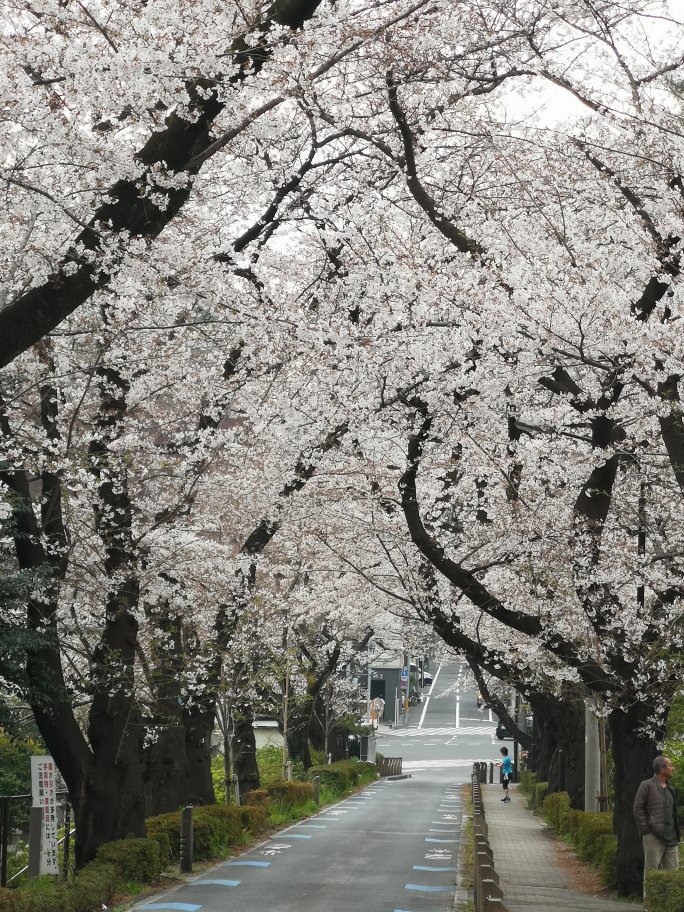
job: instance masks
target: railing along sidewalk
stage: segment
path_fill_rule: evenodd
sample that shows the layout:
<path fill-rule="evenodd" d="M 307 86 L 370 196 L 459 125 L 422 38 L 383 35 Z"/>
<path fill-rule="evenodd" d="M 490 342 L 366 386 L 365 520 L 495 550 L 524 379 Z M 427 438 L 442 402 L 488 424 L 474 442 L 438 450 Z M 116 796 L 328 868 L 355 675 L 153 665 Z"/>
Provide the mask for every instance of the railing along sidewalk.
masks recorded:
<path fill-rule="evenodd" d="M 403 757 L 383 757 L 380 766 L 380 775 L 384 777 L 386 776 L 401 775 L 402 773 L 402 767 Z"/>
<path fill-rule="evenodd" d="M 473 814 L 473 839 L 474 843 L 473 880 L 475 912 L 509 912 L 503 901 L 503 895 L 494 866 L 493 853 L 488 841 L 488 832 L 480 783 L 486 780 L 487 767 L 485 763 L 474 763 L 471 777 Z"/>

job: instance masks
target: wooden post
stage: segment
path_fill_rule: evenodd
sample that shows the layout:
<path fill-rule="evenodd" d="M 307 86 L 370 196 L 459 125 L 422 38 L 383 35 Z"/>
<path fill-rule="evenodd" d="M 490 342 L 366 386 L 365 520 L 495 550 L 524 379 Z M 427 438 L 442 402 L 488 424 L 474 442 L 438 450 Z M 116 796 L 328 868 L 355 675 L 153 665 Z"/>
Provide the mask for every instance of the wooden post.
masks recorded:
<path fill-rule="evenodd" d="M 30 878 L 39 877 L 40 873 L 41 843 L 42 835 L 42 825 L 43 809 L 37 805 L 30 808 L 29 827 L 28 875 Z"/>
<path fill-rule="evenodd" d="M 181 817 L 180 840 L 180 869 L 182 873 L 191 873 L 193 865 L 193 806 L 186 806 L 182 811 Z"/>

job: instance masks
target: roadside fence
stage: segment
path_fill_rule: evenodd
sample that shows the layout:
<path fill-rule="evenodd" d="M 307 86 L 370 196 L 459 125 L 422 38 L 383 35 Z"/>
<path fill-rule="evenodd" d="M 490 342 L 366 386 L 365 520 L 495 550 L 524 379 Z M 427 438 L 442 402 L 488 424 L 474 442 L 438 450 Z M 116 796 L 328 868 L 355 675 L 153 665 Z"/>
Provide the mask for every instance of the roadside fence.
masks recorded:
<path fill-rule="evenodd" d="M 509 912 L 503 901 L 503 893 L 499 885 L 499 879 L 494 868 L 493 852 L 489 844 L 488 833 L 480 784 L 486 781 L 487 763 L 475 763 L 471 777 L 473 814 L 473 838 L 474 842 L 473 861 L 473 879 L 475 912 Z"/>
<path fill-rule="evenodd" d="M 383 776 L 402 775 L 402 766 L 403 758 L 399 757 L 383 757 L 380 766 L 380 775 Z"/>
<path fill-rule="evenodd" d="M 0 795 L 0 887 L 11 885 L 14 880 L 28 871 L 30 876 L 38 876 L 41 850 L 41 826 L 42 808 L 31 808 L 32 797 L 29 793 L 21 795 Z M 71 808 L 65 792 L 58 792 L 58 807 L 59 821 L 65 834 L 57 841 L 61 849 L 61 861 L 62 875 L 66 880 L 71 862 L 70 856 L 71 838 L 75 832 L 71 824 Z M 29 863 L 8 878 L 8 862 L 10 854 L 15 852 L 18 843 L 29 841 Z"/>

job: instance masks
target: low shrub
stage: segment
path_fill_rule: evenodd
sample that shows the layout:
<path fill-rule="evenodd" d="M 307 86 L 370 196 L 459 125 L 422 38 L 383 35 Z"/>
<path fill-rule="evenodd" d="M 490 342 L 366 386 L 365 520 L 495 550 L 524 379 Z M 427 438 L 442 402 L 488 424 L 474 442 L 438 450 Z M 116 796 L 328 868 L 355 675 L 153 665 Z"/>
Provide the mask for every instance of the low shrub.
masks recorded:
<path fill-rule="evenodd" d="M 365 761 L 362 761 L 356 764 L 358 772 L 358 781 L 362 782 L 375 781 L 378 777 L 378 769 L 376 764 Z"/>
<path fill-rule="evenodd" d="M 269 795 L 266 788 L 260 788 L 258 789 L 254 789 L 246 794 L 243 800 L 243 806 L 246 805 L 252 806 L 263 805 L 267 807 Z"/>
<path fill-rule="evenodd" d="M 21 892 L 15 889 L 0 888 L 0 912 L 24 912 L 24 907 L 21 898 Z"/>
<path fill-rule="evenodd" d="M 148 838 L 133 838 L 106 843 L 98 848 L 95 859 L 105 864 L 114 865 L 119 869 L 122 880 L 143 883 L 149 883 L 155 880 L 161 872 L 160 855 L 160 845 L 156 840 Z"/>
<path fill-rule="evenodd" d="M 315 748 L 310 748 L 310 755 L 312 763 L 316 765 L 321 765 L 325 764 L 326 760 L 326 756 L 324 751 L 313 749 Z"/>
<path fill-rule="evenodd" d="M 645 905 L 647 912 L 680 912 L 684 907 L 684 869 L 670 871 L 650 870 L 646 872 L 645 887 Z"/>
<path fill-rule="evenodd" d="M 193 815 L 193 847 L 195 860 L 210 860 L 229 850 L 232 845 L 243 842 L 246 831 L 257 834 L 264 826 L 268 811 L 267 803 L 261 803 L 261 796 L 256 796 L 260 803 L 240 806 L 230 805 L 205 805 L 194 808 Z M 164 845 L 171 863 L 178 863 L 180 855 L 180 832 L 181 812 L 173 812 L 146 819 L 148 838 Z"/>
<path fill-rule="evenodd" d="M 283 768 L 283 752 L 281 748 L 273 746 L 259 748 L 256 753 L 260 780 L 263 786 L 269 783 L 278 781 L 282 778 Z"/>
<path fill-rule="evenodd" d="M 262 831 L 265 827 L 268 814 L 268 802 L 262 804 L 241 806 L 240 813 L 244 829 L 256 835 Z"/>
<path fill-rule="evenodd" d="M 93 912 L 93 910 L 103 908 L 111 901 L 122 881 L 121 870 L 116 864 L 106 863 L 95 860 L 77 872 L 67 890 L 71 904 L 68 908 L 74 912 Z"/>
<path fill-rule="evenodd" d="M 544 801 L 548 791 L 548 782 L 535 782 L 534 789 L 528 805 L 529 807 L 531 802 L 531 809 L 536 813 L 542 813 Z"/>
<path fill-rule="evenodd" d="M 524 770 L 519 773 L 519 778 L 518 791 L 527 796 L 531 796 L 536 782 L 536 773 L 529 770 Z"/>
<path fill-rule="evenodd" d="M 165 830 L 161 830 L 151 833 L 149 827 L 147 827 L 147 838 L 156 842 L 159 848 L 159 864 L 162 871 L 169 866 L 171 859 L 171 849 L 169 833 Z"/>
<path fill-rule="evenodd" d="M 561 812 L 560 817 L 560 833 L 572 842 L 575 840 L 580 819 L 585 812 L 573 809 Z"/>
<path fill-rule="evenodd" d="M 36 880 L 32 880 L 19 890 L 15 891 L 21 896 L 18 912 L 74 912 L 67 886 L 61 881 L 56 880 L 51 877 L 45 877 Z"/>
<path fill-rule="evenodd" d="M 614 890 L 617 886 L 616 873 L 617 835 L 611 834 L 601 836 L 597 841 L 597 862 L 603 884 L 610 889 Z"/>
<path fill-rule="evenodd" d="M 280 781 L 273 784 L 267 787 L 267 792 L 270 800 L 279 800 L 284 808 L 290 808 L 304 804 L 313 798 L 313 788 L 310 782 Z"/>
<path fill-rule="evenodd" d="M 554 792 L 556 793 L 547 794 L 543 803 L 543 816 L 547 823 L 558 833 L 561 828 L 561 815 L 570 809 L 570 798 L 568 792 Z"/>
<path fill-rule="evenodd" d="M 162 845 L 168 846 L 167 863 L 174 864 L 179 862 L 180 840 L 180 827 L 181 813 L 177 811 L 146 818 L 146 827 L 147 837 L 158 842 L 161 850 Z"/>
<path fill-rule="evenodd" d="M 337 792 L 343 792 L 351 785 L 348 770 L 339 763 L 334 764 L 315 766 L 310 767 L 308 773 L 310 780 L 315 776 L 319 776 L 321 784 L 329 787 Z"/>
<path fill-rule="evenodd" d="M 598 858 L 599 841 L 601 837 L 613 834 L 612 815 L 608 812 L 581 812 L 578 822 L 576 833 L 573 842 L 580 858 L 586 861 L 591 861 Z"/>

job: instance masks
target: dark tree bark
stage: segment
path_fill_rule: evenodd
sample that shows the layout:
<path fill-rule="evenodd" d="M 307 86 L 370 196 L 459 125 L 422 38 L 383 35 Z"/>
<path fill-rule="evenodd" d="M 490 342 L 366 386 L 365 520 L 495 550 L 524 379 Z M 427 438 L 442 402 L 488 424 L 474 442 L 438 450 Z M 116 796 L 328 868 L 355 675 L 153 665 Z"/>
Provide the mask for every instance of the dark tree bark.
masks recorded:
<path fill-rule="evenodd" d="M 616 860 L 616 877 L 620 895 L 641 897 L 643 885 L 643 849 L 642 840 L 633 817 L 632 809 L 635 795 L 641 781 L 653 775 L 653 761 L 658 752 L 654 739 L 640 736 L 639 729 L 647 722 L 649 706 L 635 701 L 632 705 L 611 712 L 608 719 L 612 740 L 612 751 L 614 763 L 614 803 L 613 816 L 614 830 L 618 839 L 618 850 Z"/>
<path fill-rule="evenodd" d="M 211 738 L 215 723 L 216 697 L 213 693 L 209 699 L 201 698 L 193 702 L 183 714 L 186 762 L 185 780 L 182 787 L 185 802 L 195 805 L 212 804 L 216 801 L 211 770 Z"/>
<path fill-rule="evenodd" d="M 104 471 L 108 458 L 106 439 L 115 432 L 125 404 L 125 386 L 118 377 L 101 378 L 102 407 L 97 423 L 99 434 L 91 445 L 90 456 L 93 473 L 99 478 L 96 522 L 104 547 L 105 573 L 118 579 L 108 593 L 102 636 L 94 651 L 87 742 L 74 715 L 70 695 L 63 676 L 57 622 L 59 586 L 67 567 L 66 535 L 61 512 L 61 485 L 58 476 L 45 471 L 41 478 L 40 524 L 34 515 L 28 472 L 3 473 L 3 480 L 15 491 L 16 551 L 20 568 L 41 570 L 46 578 L 39 595 L 30 598 L 26 608 L 29 628 L 40 632 L 42 647 L 27 655 L 26 671 L 31 704 L 39 731 L 65 780 L 73 807 L 76 828 L 75 861 L 78 868 L 93 858 L 99 844 L 129 835 L 144 835 L 144 791 L 141 760 L 143 726 L 134 699 L 133 669 L 137 642 L 137 623 L 130 610 L 137 602 L 137 580 L 128 570 L 131 511 L 125 481 L 116 471 Z M 49 439 L 56 434 L 57 395 L 47 386 L 41 391 L 41 420 Z M 10 432 L 3 418 L 3 433 Z"/>
<path fill-rule="evenodd" d="M 534 716 L 535 741 L 533 762 L 538 781 L 548 781 L 550 792 L 559 791 L 559 750 L 563 750 L 565 767 L 565 790 L 569 795 L 572 808 L 584 809 L 584 729 L 585 711 L 583 702 L 574 700 L 563 701 L 546 694 L 532 694 L 529 698 Z"/>
<path fill-rule="evenodd" d="M 233 762 L 241 796 L 245 796 L 251 791 L 260 787 L 260 778 L 256 758 L 256 743 L 253 725 L 255 716 L 250 702 L 243 700 L 237 700 L 234 709 Z"/>
<path fill-rule="evenodd" d="M 119 180 L 102 195 L 105 200 L 94 213 L 86 228 L 80 233 L 53 274 L 41 285 L 26 292 L 0 311 L 0 367 L 4 366 L 48 333 L 110 281 L 120 259 L 112 266 L 111 246 L 102 242 L 102 234 L 108 236 L 112 230 L 123 232 L 131 238 L 154 239 L 183 207 L 192 193 L 193 181 L 205 160 L 212 155 L 216 140 L 211 127 L 225 106 L 211 79 L 197 79 L 187 82 L 185 87 L 194 118 L 186 120 L 172 112 L 167 118 L 164 129 L 153 133 L 134 158 L 138 163 L 151 167 L 157 165 L 165 172 L 184 172 L 191 178 L 183 188 L 170 189 L 162 184 L 153 189 L 165 202 L 157 207 L 148 192 L 151 188 L 146 181 Z M 235 87 L 264 66 L 274 45 L 269 39 L 269 33 L 275 24 L 299 30 L 314 14 L 321 0 L 275 0 L 251 32 L 236 40 L 231 50 L 236 69 L 228 81 Z M 108 270 L 98 268 L 103 249 L 108 253 Z M 121 241 L 121 259 L 125 255 L 126 245 Z M 83 248 L 92 256 L 82 256 Z"/>
<path fill-rule="evenodd" d="M 152 610 L 150 606 L 146 606 L 147 619 L 159 630 L 159 636 L 151 641 L 149 663 L 143 658 L 147 673 L 147 682 L 153 694 L 153 725 L 155 738 L 145 749 L 146 816 L 153 816 L 175 810 L 186 803 L 183 787 L 187 770 L 187 761 L 183 720 L 182 677 L 185 661 L 181 632 L 182 618 L 171 616 L 167 602 L 160 610 Z"/>

